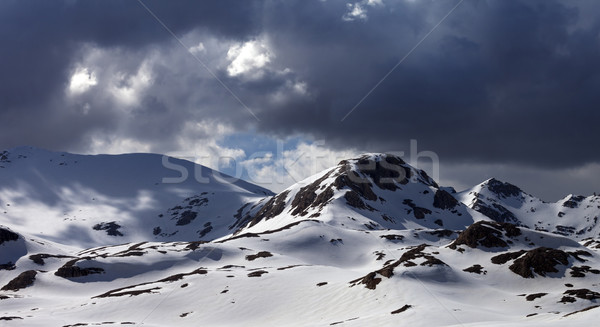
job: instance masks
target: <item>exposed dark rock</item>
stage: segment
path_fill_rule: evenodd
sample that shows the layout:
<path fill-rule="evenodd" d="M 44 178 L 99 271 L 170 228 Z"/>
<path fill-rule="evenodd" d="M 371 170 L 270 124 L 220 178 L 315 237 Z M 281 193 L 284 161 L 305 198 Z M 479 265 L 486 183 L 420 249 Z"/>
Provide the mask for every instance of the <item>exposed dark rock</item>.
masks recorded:
<path fill-rule="evenodd" d="M 383 219 L 388 222 L 395 223 L 395 219 L 385 214 L 383 214 L 381 215 L 382 219 Z"/>
<path fill-rule="evenodd" d="M 0 270 L 14 270 L 16 267 L 16 265 L 11 262 L 8 262 L 4 264 L 0 264 Z"/>
<path fill-rule="evenodd" d="M 513 237 L 521 234 L 520 229 L 509 223 L 499 223 L 484 221 L 479 221 L 469 226 L 465 231 L 461 232 L 457 239 L 448 247 L 455 250 L 458 245 L 466 245 L 472 248 L 476 248 L 482 246 L 486 248 L 503 247 L 508 247 L 508 243 L 502 239 L 503 234 L 508 237 Z"/>
<path fill-rule="evenodd" d="M 317 207 L 322 208 L 330 201 L 334 194 L 334 192 L 331 186 L 329 186 L 324 190 L 318 194 L 314 202 L 311 206 L 313 207 Z"/>
<path fill-rule="evenodd" d="M 562 303 L 572 303 L 576 302 L 576 298 L 569 296 L 563 296 L 559 302 Z"/>
<path fill-rule="evenodd" d="M 315 284 L 319 287 L 329 284 L 326 282 L 321 282 L 319 283 Z"/>
<path fill-rule="evenodd" d="M 413 209 L 413 213 L 416 219 L 424 219 L 426 214 L 430 214 L 433 212 L 430 210 L 425 208 L 419 207 L 414 207 Z"/>
<path fill-rule="evenodd" d="M 256 271 L 251 272 L 246 276 L 251 277 L 260 277 L 264 274 L 268 273 L 267 271 L 263 270 L 258 270 Z"/>
<path fill-rule="evenodd" d="M 568 289 L 570 290 L 566 290 L 563 294 L 576 297 L 577 298 L 593 301 L 592 300 L 600 299 L 600 293 L 586 289 Z"/>
<path fill-rule="evenodd" d="M 433 256 L 427 255 L 423 256 L 426 260 L 419 265 L 424 266 L 428 266 L 430 267 L 436 265 L 445 265 L 447 264 L 439 259 L 438 259 Z"/>
<path fill-rule="evenodd" d="M 182 279 L 187 276 L 194 275 L 204 275 L 208 273 L 209 272 L 205 269 L 204 268 L 200 268 L 188 273 L 181 273 L 175 274 L 159 280 L 152 283 L 158 283 L 173 282 L 178 281 Z M 150 283 L 144 283 L 147 284 L 152 284 Z M 141 284 L 139 285 L 143 285 L 145 284 Z"/>
<path fill-rule="evenodd" d="M 5 242 L 14 241 L 18 240 L 19 236 L 19 235 L 7 229 L 1 228 L 0 229 L 0 245 L 4 243 Z"/>
<path fill-rule="evenodd" d="M 245 266 L 235 265 L 226 265 L 217 269 L 223 270 L 223 269 L 227 270 L 233 268 L 241 268 L 241 269 L 245 268 Z"/>
<path fill-rule="evenodd" d="M 266 232 L 256 233 L 245 233 L 237 235 L 234 236 L 224 240 L 216 241 L 216 243 L 222 243 L 233 240 L 241 238 L 252 237 L 258 237 L 261 235 L 265 235 L 279 232 L 283 230 L 289 229 L 293 227 L 302 223 L 321 223 L 320 221 L 311 219 L 306 219 L 304 220 L 300 220 L 277 229 L 265 231 Z"/>
<path fill-rule="evenodd" d="M 370 272 L 365 276 L 361 278 L 351 281 L 353 285 L 357 283 L 359 283 L 364 284 L 367 289 L 376 289 L 376 286 L 381 282 L 382 278 L 378 277 L 377 276 L 377 272 Z"/>
<path fill-rule="evenodd" d="M 368 176 L 380 189 L 394 191 L 400 188 L 396 183 L 403 184 L 401 185 L 407 184 L 411 175 L 411 169 L 405 166 L 405 162 L 401 159 L 395 156 L 390 155 L 386 155 L 379 160 L 374 160 L 368 157 L 363 157 L 359 159 L 357 164 L 359 171 Z"/>
<path fill-rule="evenodd" d="M 504 198 L 517 196 L 521 194 L 521 189 L 511 184 L 503 182 L 497 180 L 492 178 L 488 181 L 487 185 L 489 190 L 500 196 Z"/>
<path fill-rule="evenodd" d="M 399 309 L 392 311 L 391 314 L 396 314 L 401 313 L 407 310 L 413 306 L 411 305 L 407 305 L 409 304 L 405 305 Z"/>
<path fill-rule="evenodd" d="M 581 310 L 575 311 L 565 315 L 562 317 L 568 317 L 568 316 L 583 312 L 600 307 L 600 305 L 594 305 L 585 308 Z"/>
<path fill-rule="evenodd" d="M 0 289 L 6 291 L 16 291 L 33 285 L 37 274 L 36 270 L 29 270 L 20 274 L 15 278 L 13 279 L 7 284 Z"/>
<path fill-rule="evenodd" d="M 424 219 L 426 214 L 430 214 L 433 212 L 432 211 L 426 208 L 419 207 L 415 205 L 411 199 L 405 199 L 402 203 L 412 208 L 413 214 L 417 219 Z"/>
<path fill-rule="evenodd" d="M 207 274 L 207 270 L 203 268 L 199 268 L 191 272 L 176 274 L 153 282 L 149 282 L 128 286 L 112 290 L 97 296 L 91 298 L 99 298 L 116 297 L 128 295 L 130 296 L 134 296 L 147 293 L 155 293 L 153 291 L 162 289 L 159 287 L 155 287 L 147 289 L 127 291 L 126 290 L 142 286 L 154 284 L 159 283 L 168 283 L 177 281 L 182 279 L 186 276 L 200 274 Z"/>
<path fill-rule="evenodd" d="M 388 278 L 392 277 L 394 274 L 394 269 L 403 263 L 405 267 L 417 266 L 412 260 L 420 258 L 426 259 L 421 264 L 421 266 L 427 266 L 442 265 L 447 266 L 444 262 L 427 253 L 423 253 L 423 250 L 430 245 L 422 244 L 404 252 L 400 259 L 390 264 L 386 265 L 382 268 L 350 282 L 352 286 L 359 284 L 364 284 L 367 289 L 375 289 L 382 279 L 378 275 Z"/>
<path fill-rule="evenodd" d="M 102 230 L 106 231 L 108 235 L 113 236 L 123 236 L 123 235 L 118 229 L 122 227 L 119 225 L 114 221 L 112 222 L 105 222 L 97 224 L 92 227 L 95 230 Z"/>
<path fill-rule="evenodd" d="M 581 262 L 585 262 L 588 261 L 580 257 L 583 256 L 588 257 L 592 257 L 592 255 L 590 252 L 583 250 L 579 250 L 572 252 L 568 252 L 568 254 L 569 254 L 579 261 Z"/>
<path fill-rule="evenodd" d="M 570 273 L 572 277 L 585 277 L 585 273 L 600 274 L 600 270 L 596 269 L 593 269 L 589 266 L 574 266 L 569 269 L 571 269 Z"/>
<path fill-rule="evenodd" d="M 463 269 L 463 271 L 471 273 L 482 274 L 486 274 L 486 271 L 484 271 L 482 266 L 478 264 L 476 264 L 467 268 Z"/>
<path fill-rule="evenodd" d="M 104 269 L 91 267 L 89 268 L 81 268 L 77 266 L 66 266 L 68 267 L 63 266 L 58 269 L 55 273 L 55 275 L 65 278 L 74 278 L 86 276 L 93 274 L 99 274 L 104 272 Z"/>
<path fill-rule="evenodd" d="M 136 296 L 142 294 L 148 294 L 157 293 L 153 291 L 156 291 L 162 289 L 159 287 L 153 287 L 153 288 L 137 290 L 128 291 L 116 292 L 112 291 L 95 297 L 95 298 L 116 297 L 124 296 L 128 295 L 131 296 Z"/>
<path fill-rule="evenodd" d="M 344 198 L 346 199 L 347 204 L 353 207 L 360 209 L 368 209 L 367 205 L 364 202 L 356 191 L 350 190 L 344 194 Z"/>
<path fill-rule="evenodd" d="M 115 257 L 123 257 L 138 256 L 142 256 L 147 253 L 146 252 L 140 251 L 129 251 L 113 255 Z"/>
<path fill-rule="evenodd" d="M 51 258 L 75 258 L 71 256 L 61 255 L 56 255 L 41 253 L 39 254 L 30 255 L 29 258 L 31 260 L 35 263 L 39 265 L 44 265 L 45 263 L 44 259 Z"/>
<path fill-rule="evenodd" d="M 566 252 L 560 250 L 541 247 L 528 251 L 522 256 L 515 260 L 513 264 L 509 268 L 510 270 L 524 278 L 534 278 L 534 272 L 539 275 L 544 276 L 548 273 L 554 273 L 559 271 L 554 267 L 557 265 L 561 265 L 565 266 L 569 264 L 568 255 Z"/>
<path fill-rule="evenodd" d="M 574 234 L 576 231 L 576 229 L 575 228 L 571 226 L 567 226 L 557 225 L 555 231 L 552 231 L 552 233 L 560 235 L 567 236 Z"/>
<path fill-rule="evenodd" d="M 104 272 L 104 269 L 94 267 L 82 268 L 74 264 L 81 259 L 75 259 L 68 262 L 57 270 L 54 275 L 65 278 L 75 278 L 87 276 L 93 274 L 100 274 Z"/>
<path fill-rule="evenodd" d="M 504 264 L 511 260 L 515 260 L 516 259 L 527 252 L 528 251 L 522 250 L 515 252 L 509 252 L 498 255 L 491 258 L 491 262 L 499 265 Z"/>
<path fill-rule="evenodd" d="M 265 258 L 273 256 L 270 252 L 266 251 L 262 251 L 252 255 L 246 255 L 245 259 L 249 261 L 252 261 L 258 258 Z"/>
<path fill-rule="evenodd" d="M 398 235 L 391 234 L 387 235 L 381 235 L 380 238 L 384 238 L 391 241 L 400 241 L 404 239 L 404 236 L 402 235 Z"/>
<path fill-rule="evenodd" d="M 510 223 L 500 223 L 500 225 L 505 232 L 505 235 L 508 237 L 514 237 L 519 236 L 522 234 L 520 229 L 515 225 Z"/>
<path fill-rule="evenodd" d="M 458 201 L 451 195 L 447 192 L 443 190 L 438 190 L 435 192 L 433 205 L 434 207 L 446 210 L 447 209 L 451 209 L 455 208 L 458 204 Z"/>
<path fill-rule="evenodd" d="M 349 163 L 344 163 L 339 169 L 338 175 L 334 181 L 333 184 L 338 190 L 347 187 L 359 194 L 363 198 L 370 201 L 374 201 L 378 199 L 377 195 L 373 192 L 371 183 L 368 179 L 361 176 L 353 170 Z"/>
<path fill-rule="evenodd" d="M 203 229 L 198 231 L 199 237 L 202 238 L 207 234 L 213 230 L 213 225 L 212 227 L 211 222 L 208 222 L 204 224 L 204 228 Z"/>
<path fill-rule="evenodd" d="M 191 197 L 184 200 L 186 202 L 188 202 L 188 206 L 199 207 L 207 205 L 209 201 L 207 198 L 200 196 L 193 196 L 195 197 Z M 206 192 L 203 193 L 206 194 Z"/>
<path fill-rule="evenodd" d="M 291 265 L 289 266 L 288 266 L 277 268 L 277 270 L 285 270 L 294 268 L 304 266 L 308 266 L 306 265 Z"/>
<path fill-rule="evenodd" d="M 320 189 L 321 183 L 328 178 L 333 173 L 333 169 L 309 185 L 301 188 L 295 196 L 291 204 L 292 208 L 293 208 L 292 215 L 297 215 L 304 216 L 308 214 L 308 209 L 317 207 L 321 208 L 325 206 L 333 196 L 333 190 L 330 186 L 318 195 L 317 195 L 316 191 Z"/>
<path fill-rule="evenodd" d="M 386 255 L 386 254 L 382 252 L 377 251 L 374 253 L 376 256 L 376 260 L 382 260 Z"/>
<path fill-rule="evenodd" d="M 341 243 L 342 244 L 343 244 L 343 240 L 340 238 L 336 239 L 332 239 L 331 238 L 330 243 L 336 245 Z"/>
<path fill-rule="evenodd" d="M 234 215 L 234 217 L 236 220 L 234 224 L 230 226 L 229 225 L 229 229 L 232 229 L 236 227 L 241 227 L 246 224 L 250 221 L 250 217 L 248 213 L 244 214 L 245 209 L 251 204 L 247 203 L 240 207 Z"/>
<path fill-rule="evenodd" d="M 535 294 L 530 294 L 526 296 L 526 300 L 529 301 L 533 301 L 538 298 L 540 298 L 548 294 L 549 293 L 533 293 Z"/>
<path fill-rule="evenodd" d="M 181 214 L 176 223 L 177 226 L 183 226 L 188 224 L 192 222 L 197 216 L 198 215 L 197 212 L 196 212 L 188 210 L 186 211 L 185 211 Z"/>
<path fill-rule="evenodd" d="M 285 208 L 286 201 L 289 191 L 285 191 L 270 199 L 255 215 L 251 217 L 248 226 L 249 227 L 253 226 L 257 223 L 263 220 L 268 220 L 282 213 Z"/>
<path fill-rule="evenodd" d="M 490 206 L 480 200 L 476 200 L 473 205 L 473 209 L 481 213 L 499 223 L 508 222 L 518 223 L 519 221 L 515 215 L 510 211 L 503 206 L 496 203 L 494 203 Z"/>
<path fill-rule="evenodd" d="M 570 198 L 563 203 L 563 207 L 572 208 L 576 208 L 578 207 L 580 202 L 581 202 L 586 198 L 583 196 L 571 196 Z"/>

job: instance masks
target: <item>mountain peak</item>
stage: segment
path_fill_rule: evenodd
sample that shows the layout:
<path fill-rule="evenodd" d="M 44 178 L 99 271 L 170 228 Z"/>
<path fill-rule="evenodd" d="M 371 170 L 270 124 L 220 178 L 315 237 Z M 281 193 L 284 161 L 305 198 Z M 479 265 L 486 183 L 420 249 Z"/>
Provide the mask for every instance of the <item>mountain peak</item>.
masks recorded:
<path fill-rule="evenodd" d="M 349 175 L 354 174 L 361 175 L 367 178 L 380 188 L 386 190 L 395 190 L 399 188 L 398 184 L 403 185 L 407 184 L 414 177 L 414 181 L 438 188 L 438 184 L 422 170 L 417 169 L 411 166 L 399 157 L 395 155 L 382 153 L 370 153 L 361 155 L 357 158 L 342 160 L 337 166 L 340 170 L 341 174 Z M 364 183 L 365 181 L 357 178 L 354 182 Z"/>
<path fill-rule="evenodd" d="M 315 219 L 335 225 L 362 230 L 393 228 L 407 228 L 407 226 L 418 226 L 426 228 L 462 228 L 471 223 L 472 219 L 464 206 L 458 202 L 454 196 L 439 187 L 437 183 L 422 170 L 416 169 L 397 156 L 383 153 L 371 153 L 340 161 L 338 165 L 306 179 L 290 187 L 281 193 L 252 208 L 241 208 L 234 227 L 238 227 L 238 232 L 249 229 L 253 232 L 259 232 L 265 228 L 279 228 L 296 222 L 300 219 Z M 261 223 L 269 219 L 269 223 Z"/>
<path fill-rule="evenodd" d="M 503 182 L 495 178 L 491 178 L 486 180 L 482 185 L 495 194 L 503 198 L 516 197 L 522 194 L 524 192 L 520 188 L 512 184 L 505 182 Z"/>

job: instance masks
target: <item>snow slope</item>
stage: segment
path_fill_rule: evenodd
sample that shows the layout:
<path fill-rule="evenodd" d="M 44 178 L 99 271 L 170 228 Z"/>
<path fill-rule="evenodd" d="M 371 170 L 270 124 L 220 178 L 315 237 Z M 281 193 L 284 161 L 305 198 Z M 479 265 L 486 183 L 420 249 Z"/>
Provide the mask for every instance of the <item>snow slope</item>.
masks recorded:
<path fill-rule="evenodd" d="M 2 326 L 109 326 L 120 325 L 169 326 L 406 326 L 529 326 L 544 325 L 593 326 L 600 308 L 600 241 L 593 237 L 582 240 L 570 235 L 538 230 L 527 219 L 537 219 L 553 224 L 558 217 L 541 216 L 530 218 L 526 210 L 503 216 L 484 210 L 479 206 L 498 204 L 508 209 L 521 208 L 528 195 L 503 184 L 494 187 L 493 182 L 458 195 L 440 186 L 426 174 L 393 156 L 373 153 L 347 160 L 276 195 L 246 183 L 231 184 L 217 177 L 204 184 L 189 182 L 173 185 L 155 185 L 164 173 L 160 156 L 146 155 L 106 156 L 79 156 L 26 149 L 11 150 L 0 170 L 3 207 L 9 203 L 0 224 L 0 318 Z M 123 236 L 111 236 L 112 224 L 94 231 L 95 223 L 116 221 Z M 139 204 L 140 192 L 152 199 L 152 210 Z M 59 214 L 61 209 L 78 213 L 77 219 L 64 220 Z M 110 164 L 128 167 L 125 174 L 102 168 Z M 77 182 L 82 187 L 66 196 L 61 188 L 76 189 Z M 66 166 L 52 162 L 67 157 Z M 80 169 L 60 170 L 81 164 Z M 573 210 L 569 219 L 579 221 Z M 63 231 L 70 228 L 77 230 L 75 234 Z"/>
<path fill-rule="evenodd" d="M 235 180 L 205 167 L 186 161 L 153 154 L 102 155 L 94 156 L 51 152 L 29 147 L 21 147 L 0 153 L 0 223 L 12 226 L 15 230 L 29 233 L 43 239 L 85 247 L 148 240 L 198 240 L 209 237 L 216 238 L 230 233 L 228 228 L 238 207 L 271 194 L 270 191 L 241 180 Z M 200 235 L 210 220 L 211 231 Z"/>

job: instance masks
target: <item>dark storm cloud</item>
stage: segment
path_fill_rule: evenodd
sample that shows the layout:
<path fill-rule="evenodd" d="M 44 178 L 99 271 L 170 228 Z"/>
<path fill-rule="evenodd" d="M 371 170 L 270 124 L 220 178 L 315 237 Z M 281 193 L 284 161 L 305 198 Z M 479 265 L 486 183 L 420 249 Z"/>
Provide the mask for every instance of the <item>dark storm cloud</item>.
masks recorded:
<path fill-rule="evenodd" d="M 260 1 L 146 2 L 178 36 L 196 32 L 224 47 L 218 51 L 210 47 L 199 57 L 261 118 L 258 123 L 211 76 L 206 73 L 136 1 L 5 1 L 0 3 L 0 89 L 0 148 L 27 143 L 56 149 L 85 148 L 90 131 L 98 130 L 152 143 L 170 144 L 185 131 L 188 122 L 214 121 L 270 135 L 285 136 L 298 133 L 326 141 L 327 146 L 375 151 L 406 150 L 410 139 L 418 139 L 420 148 L 435 151 L 447 161 L 498 162 L 565 167 L 600 161 L 592 140 L 600 139 L 598 110 L 600 79 L 599 14 L 595 2 L 525 1 L 464 1 L 346 120 L 341 120 L 378 81 L 455 5 L 453 1 L 383 1 L 383 6 L 355 0 L 365 11 L 366 18 L 342 19 L 349 10 L 345 1 Z M 76 62 L 83 60 L 85 45 L 106 50 L 108 54 L 94 63 L 98 67 L 113 67 L 104 74 L 123 72 L 134 76 L 144 58 L 155 52 L 159 58 L 151 66 L 153 81 L 139 103 L 125 113 L 108 98 L 106 89 L 73 100 L 65 99 L 64 92 Z M 230 42 L 241 42 L 264 38 L 273 56 L 260 77 L 229 76 L 224 63 Z M 306 83 L 306 94 L 289 91 L 294 83 Z M 79 113 L 85 102 L 94 108 L 87 116 Z M 283 100 L 273 101 L 273 93 L 284 93 Z"/>
<path fill-rule="evenodd" d="M 600 138 L 600 133 L 596 126 L 600 118 L 598 110 L 600 71 L 598 35 L 600 31 L 598 23 L 584 27 L 578 26 L 579 10 L 568 2 L 542 1 L 467 1 L 374 91 L 343 123 L 339 121 L 436 22 L 432 17 L 441 18 L 451 7 L 453 3 L 418 1 L 414 3 L 401 2 L 370 10 L 367 21 L 325 23 L 335 21 L 335 15 L 320 11 L 294 10 L 293 16 L 304 15 L 298 18 L 277 16 L 276 23 L 288 22 L 293 27 L 278 35 L 278 29 L 272 28 L 279 49 L 292 49 L 283 56 L 293 68 L 302 72 L 319 94 L 314 104 L 300 104 L 291 112 L 278 112 L 271 118 L 265 118 L 270 127 L 283 133 L 290 128 L 308 131 L 339 145 L 387 149 L 403 149 L 410 138 L 418 139 L 422 147 L 436 151 L 447 160 L 501 161 L 553 166 L 577 164 L 599 160 L 600 156 L 591 141 Z M 306 20 L 314 22 L 315 26 L 301 27 Z M 327 25 L 320 34 L 316 32 L 317 26 Z"/>
<path fill-rule="evenodd" d="M 111 132 L 119 119 L 107 103 L 96 103 L 95 106 L 109 106 L 103 110 L 84 117 L 68 107 L 78 105 L 64 101 L 64 91 L 83 45 L 90 44 L 102 48 L 120 48 L 143 52 L 143 48 L 171 41 L 171 36 L 135 1 L 25 1 L 0 1 L 0 90 L 0 147 L 10 147 L 22 144 L 30 144 L 55 149 L 68 149 L 74 146 L 85 147 L 85 135 L 96 129 Z M 251 1 L 216 1 L 210 2 L 184 1 L 171 2 L 161 1 L 145 1 L 148 7 L 160 14 L 163 21 L 176 33 L 184 33 L 193 29 L 203 29 L 219 37 L 240 39 L 255 31 L 254 20 L 260 18 L 255 11 L 260 8 Z"/>

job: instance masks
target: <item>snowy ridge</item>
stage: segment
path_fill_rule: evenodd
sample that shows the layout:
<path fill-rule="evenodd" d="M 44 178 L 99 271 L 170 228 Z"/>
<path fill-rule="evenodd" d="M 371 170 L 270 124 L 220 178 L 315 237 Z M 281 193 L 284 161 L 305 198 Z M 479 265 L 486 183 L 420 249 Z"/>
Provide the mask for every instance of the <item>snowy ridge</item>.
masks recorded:
<path fill-rule="evenodd" d="M 276 229 L 306 219 L 318 220 L 337 227 L 357 230 L 435 228 L 463 229 L 475 221 L 487 218 L 461 204 L 450 194 L 438 186 L 424 171 L 413 168 L 396 156 L 380 154 L 366 154 L 359 158 L 344 160 L 335 167 L 324 171 L 290 187 L 267 201 L 263 200 L 260 206 L 243 211 L 239 226 L 247 226 L 243 231 L 252 232 L 259 232 L 265 229 Z"/>
<path fill-rule="evenodd" d="M 593 195 L 587 197 L 570 195 L 554 203 L 547 203 L 531 195 L 524 192 L 516 186 L 493 179 L 490 179 L 472 188 L 461 193 L 456 197 L 464 204 L 498 222 L 509 222 L 541 231 L 545 231 L 581 239 L 589 237 L 597 237 L 600 233 L 599 219 L 600 215 L 600 196 Z"/>
<path fill-rule="evenodd" d="M 246 203 L 273 193 L 267 190 L 241 180 L 229 181 L 229 177 L 202 166 L 183 160 L 168 158 L 168 164 L 177 168 L 167 167 L 163 162 L 163 156 L 154 154 L 138 154 L 89 156 L 50 152 L 29 147 L 23 147 L 3 152 L 0 171 L 0 224 L 12 225 L 16 230 L 25 232 L 53 241 L 86 247 L 150 240 L 200 240 L 207 223 L 211 222 L 213 238 L 229 234 L 227 226 L 233 222 L 236 208 Z M 199 210 L 187 214 L 188 206 Z M 182 168 L 188 174 L 187 178 L 182 178 Z M 177 183 L 162 182 L 176 179 Z"/>
<path fill-rule="evenodd" d="M 554 204 L 543 203 L 514 186 L 494 180 L 487 181 L 470 190 L 457 194 L 439 185 L 423 172 L 388 154 L 368 154 L 342 162 L 276 195 L 244 182 L 232 184 L 216 175 L 205 184 L 192 180 L 177 184 L 155 184 L 166 172 L 177 178 L 177 171 L 165 170 L 158 155 L 81 156 L 24 148 L 0 155 L 0 200 L 5 211 L 0 221 L 0 320 L 8 326 L 118 326 L 126 324 L 152 326 L 308 326 L 407 326 L 594 325 L 600 306 L 600 241 L 594 228 L 583 235 L 559 232 L 557 219 L 567 218 L 572 227 L 588 224 L 584 215 L 591 215 L 596 198 L 568 197 Z M 542 215 L 543 210 L 564 210 L 564 217 Z M 193 169 L 208 169 L 172 159 L 174 163 Z M 542 231 L 537 219 L 556 228 Z"/>

